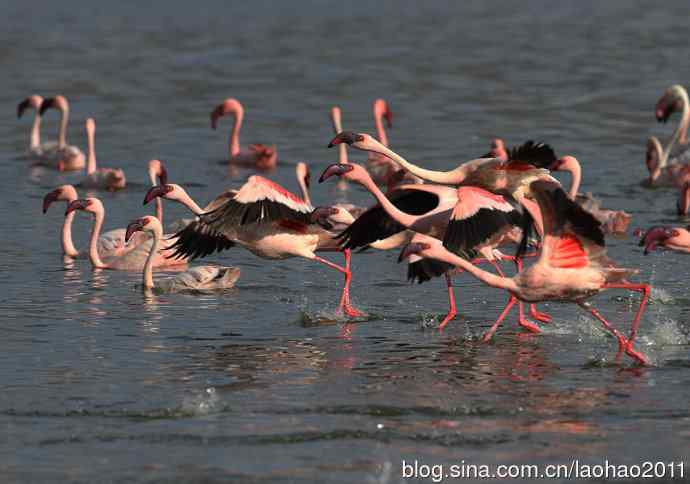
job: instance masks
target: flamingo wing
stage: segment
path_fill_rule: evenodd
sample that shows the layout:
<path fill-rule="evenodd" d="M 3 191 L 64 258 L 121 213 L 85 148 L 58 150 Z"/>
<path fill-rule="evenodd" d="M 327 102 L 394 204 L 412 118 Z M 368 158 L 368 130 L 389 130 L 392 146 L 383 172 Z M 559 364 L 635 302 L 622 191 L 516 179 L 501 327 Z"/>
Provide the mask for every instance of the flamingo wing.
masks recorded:
<path fill-rule="evenodd" d="M 222 233 L 218 232 L 211 228 L 201 221 L 197 220 L 189 224 L 175 234 L 174 243 L 168 248 L 175 251 L 167 258 L 183 259 L 188 257 L 190 261 L 199 257 L 202 257 L 231 248 L 235 245 L 235 242 Z"/>
<path fill-rule="evenodd" d="M 263 177 L 255 175 L 251 177 L 247 181 L 234 196 L 228 198 L 225 203 L 221 203 L 214 209 L 201 215 L 200 220 L 215 232 L 223 233 L 234 230 L 238 226 L 256 223 L 267 223 L 276 221 L 285 220 L 307 224 L 312 223 L 310 215 L 313 211 L 313 207 L 278 184 Z"/>
<path fill-rule="evenodd" d="M 554 151 L 550 145 L 541 142 L 537 143 L 529 139 L 528 141 L 516 147 L 511 148 L 508 153 L 509 165 L 531 165 L 538 168 L 549 168 L 557 159 Z"/>
<path fill-rule="evenodd" d="M 523 218 L 523 213 L 518 204 L 504 197 L 477 187 L 466 186 L 458 188 L 458 201 L 452 213 L 443 242 L 444 247 L 462 257 L 470 259 L 476 257 L 476 248 L 480 245 L 486 243 L 501 231 L 508 228 L 521 225 Z"/>
<path fill-rule="evenodd" d="M 370 244 L 387 238 L 403 231 L 407 228 L 393 219 L 379 203 L 371 207 L 364 212 L 346 229 L 336 236 L 342 248 L 347 249 L 365 248 Z M 422 215 L 431 211 L 438 207 L 440 200 L 437 194 L 427 191 L 407 188 L 395 190 L 387 195 L 389 199 L 400 211 L 414 215 Z"/>
<path fill-rule="evenodd" d="M 417 282 L 420 284 L 433 278 L 441 276 L 454 267 L 453 265 L 434 259 L 422 258 L 414 255 L 410 257 L 408 266 L 407 279 L 410 282 Z"/>

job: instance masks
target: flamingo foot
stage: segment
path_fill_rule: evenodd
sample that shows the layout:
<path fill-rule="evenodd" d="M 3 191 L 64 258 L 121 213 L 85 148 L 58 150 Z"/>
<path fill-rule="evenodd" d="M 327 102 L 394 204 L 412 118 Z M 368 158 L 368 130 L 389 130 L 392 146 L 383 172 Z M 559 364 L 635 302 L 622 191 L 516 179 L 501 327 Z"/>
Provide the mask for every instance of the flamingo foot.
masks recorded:
<path fill-rule="evenodd" d="M 551 316 L 545 313 L 538 311 L 535 304 L 530 304 L 529 313 L 530 317 L 540 322 L 545 323 L 550 323 L 552 320 Z"/>
<path fill-rule="evenodd" d="M 483 335 L 481 339 L 482 343 L 489 343 L 491 340 L 493 336 L 494 332 L 489 330 Z"/>
<path fill-rule="evenodd" d="M 353 307 L 351 304 L 347 303 L 339 308 L 338 312 L 342 313 L 351 318 L 357 318 L 366 316 L 366 314 Z"/>
<path fill-rule="evenodd" d="M 524 317 L 519 319 L 518 324 L 525 329 L 532 333 L 536 334 L 541 333 L 541 330 L 537 324 L 532 321 Z"/>
<path fill-rule="evenodd" d="M 625 352 L 631 357 L 637 360 L 640 364 L 644 365 L 648 365 L 649 361 L 647 357 L 640 352 L 635 349 L 630 341 L 625 347 Z"/>

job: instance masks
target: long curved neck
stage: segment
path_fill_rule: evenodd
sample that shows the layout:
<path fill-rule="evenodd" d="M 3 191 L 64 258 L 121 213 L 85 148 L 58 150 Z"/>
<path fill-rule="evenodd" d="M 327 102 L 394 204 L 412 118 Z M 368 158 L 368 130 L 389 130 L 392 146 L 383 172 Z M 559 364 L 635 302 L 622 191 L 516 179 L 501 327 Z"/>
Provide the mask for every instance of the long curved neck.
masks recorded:
<path fill-rule="evenodd" d="M 163 205 L 162 201 L 160 197 L 155 197 L 155 209 L 156 217 L 163 225 Z M 148 172 L 151 186 L 155 186 L 158 184 L 157 175 L 153 169 L 149 169 Z"/>
<path fill-rule="evenodd" d="M 58 147 L 61 149 L 65 148 L 67 144 L 66 139 L 67 129 L 69 118 L 69 108 L 65 107 L 64 109 L 61 109 L 61 117 L 59 130 L 58 141 Z"/>
<path fill-rule="evenodd" d="M 153 242 L 149 253 L 144 266 L 143 273 L 143 279 L 142 283 L 144 289 L 151 289 L 154 287 L 153 278 L 153 262 L 154 258 L 157 253 L 159 247 L 162 234 L 161 235 L 161 230 L 158 229 L 153 231 Z"/>
<path fill-rule="evenodd" d="M 342 131 L 341 112 L 339 108 L 332 108 L 332 122 L 334 131 L 336 135 Z M 338 144 L 339 158 L 339 163 L 348 163 L 347 147 L 345 143 Z"/>
<path fill-rule="evenodd" d="M 680 131 L 679 142 L 683 144 L 687 144 L 687 132 L 690 125 L 690 102 L 688 99 L 687 95 L 683 95 L 683 104 L 681 120 L 679 127 Z"/>
<path fill-rule="evenodd" d="M 87 161 L 87 174 L 91 174 L 97 171 L 97 167 L 96 157 L 95 150 L 95 132 L 91 129 L 87 129 L 88 156 Z"/>
<path fill-rule="evenodd" d="M 303 178 L 298 174 L 297 179 L 298 184 L 301 192 L 302 194 L 302 198 L 307 204 L 311 205 L 311 203 L 308 189 L 305 182 Z"/>
<path fill-rule="evenodd" d="M 359 178 L 355 181 L 357 181 L 371 192 L 387 213 L 397 222 L 407 227 L 411 227 L 419 218 L 405 213 L 400 210 L 392 203 L 367 174 L 365 177 Z"/>
<path fill-rule="evenodd" d="M 184 191 L 182 195 L 178 201 L 187 207 L 191 211 L 196 215 L 200 215 L 204 213 L 204 210 Z"/>
<path fill-rule="evenodd" d="M 30 141 L 29 145 L 30 149 L 40 148 L 40 132 L 41 122 L 42 118 L 37 110 L 34 118 L 30 135 Z"/>
<path fill-rule="evenodd" d="M 571 174 L 571 183 L 569 193 L 569 197 L 574 200 L 576 197 L 580 187 L 581 183 L 581 166 L 577 163 L 573 163 L 569 166 L 569 170 Z"/>
<path fill-rule="evenodd" d="M 677 142 L 684 143 L 686 142 L 687 131 L 690 120 L 690 103 L 686 92 L 680 93 L 682 105 L 681 119 L 668 143 L 663 151 L 662 157 L 660 161 L 660 168 L 666 167 L 673 147 Z"/>
<path fill-rule="evenodd" d="M 461 183 L 467 176 L 468 172 L 467 167 L 476 160 L 465 163 L 453 170 L 445 172 L 430 170 L 419 167 L 409 162 L 402 157 L 385 146 L 381 145 L 377 150 L 370 150 L 384 155 L 396 162 L 402 167 L 411 173 L 425 180 L 435 183 L 456 185 Z"/>
<path fill-rule="evenodd" d="M 236 111 L 234 114 L 234 120 L 233 127 L 231 133 L 229 145 L 230 154 L 230 158 L 234 158 L 236 156 L 240 153 L 240 148 L 239 135 L 243 118 L 243 111 Z"/>
<path fill-rule="evenodd" d="M 61 242 L 62 248 L 64 255 L 68 256 L 73 258 L 78 256 L 78 252 L 73 243 L 72 234 L 71 230 L 75 213 L 71 211 L 64 219 L 61 234 Z"/>
<path fill-rule="evenodd" d="M 388 141 L 383 121 L 383 113 L 379 110 L 374 110 L 375 125 L 378 139 L 381 144 L 387 147 L 388 145 Z"/>
<path fill-rule="evenodd" d="M 492 287 L 506 290 L 514 293 L 518 291 L 518 287 L 514 279 L 510 278 L 502 277 L 482 269 L 468 261 L 444 249 L 434 249 L 432 255 L 433 258 L 443 261 L 461 268 L 465 270 L 484 283 Z"/>
<path fill-rule="evenodd" d="M 94 215 L 94 222 L 89 243 L 89 258 L 91 263 L 94 268 L 108 268 L 107 264 L 103 263 L 98 253 L 98 242 L 104 219 L 104 211 L 97 211 Z"/>

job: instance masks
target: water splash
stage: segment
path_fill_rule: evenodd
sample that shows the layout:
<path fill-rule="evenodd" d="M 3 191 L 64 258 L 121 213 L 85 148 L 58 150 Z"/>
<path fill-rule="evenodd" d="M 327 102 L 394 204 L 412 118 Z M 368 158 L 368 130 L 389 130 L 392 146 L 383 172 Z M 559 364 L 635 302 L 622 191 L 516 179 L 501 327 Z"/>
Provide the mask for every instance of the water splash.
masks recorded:
<path fill-rule="evenodd" d="M 222 408 L 221 401 L 214 387 L 209 387 L 199 394 L 185 398 L 182 403 L 181 407 L 184 412 L 193 415 L 206 415 L 220 411 Z"/>

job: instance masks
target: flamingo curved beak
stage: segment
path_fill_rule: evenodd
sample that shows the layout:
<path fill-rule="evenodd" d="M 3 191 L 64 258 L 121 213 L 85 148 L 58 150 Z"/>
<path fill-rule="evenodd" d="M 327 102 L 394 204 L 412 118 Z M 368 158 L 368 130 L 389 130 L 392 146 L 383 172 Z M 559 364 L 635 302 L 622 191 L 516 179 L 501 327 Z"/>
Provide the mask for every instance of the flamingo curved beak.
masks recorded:
<path fill-rule="evenodd" d="M 44 196 L 42 208 L 43 214 L 47 213 L 47 211 L 50 205 L 54 202 L 58 200 L 59 192 L 60 194 L 59 190 L 54 190 Z"/>
<path fill-rule="evenodd" d="M 40 107 L 39 114 L 42 115 L 44 114 L 46 110 L 56 107 L 56 98 L 48 98 L 43 101 Z"/>
<path fill-rule="evenodd" d="M 404 246 L 399 255 L 398 260 L 399 263 L 407 259 L 411 256 L 419 253 L 429 249 L 430 245 L 426 243 L 420 242 L 412 242 Z"/>
<path fill-rule="evenodd" d="M 339 144 L 345 143 L 351 145 L 358 140 L 358 135 L 352 132 L 344 131 L 337 134 L 328 144 L 328 149 Z"/>
<path fill-rule="evenodd" d="M 158 197 L 163 197 L 167 192 L 166 185 L 157 185 L 150 188 L 146 194 L 142 205 L 147 205 L 149 202 Z"/>
<path fill-rule="evenodd" d="M 339 212 L 337 208 L 331 207 L 316 207 L 312 212 L 310 216 L 310 220 L 314 223 L 318 224 L 327 230 L 331 230 L 333 226 L 327 219 L 331 216 L 335 215 Z"/>
<path fill-rule="evenodd" d="M 658 246 L 663 244 L 666 240 L 674 236 L 673 230 L 665 227 L 656 226 L 651 228 L 645 233 L 643 238 L 639 241 L 639 246 L 644 246 L 644 255 L 647 255 L 655 250 Z"/>
<path fill-rule="evenodd" d="M 67 207 L 65 212 L 65 216 L 77 210 L 83 210 L 87 207 L 88 203 L 86 200 L 80 199 L 79 199 L 72 201 Z"/>
<path fill-rule="evenodd" d="M 557 171 L 565 164 L 565 160 L 561 159 L 558 159 L 549 166 L 548 169 L 551 171 Z"/>
<path fill-rule="evenodd" d="M 30 103 L 30 99 L 26 97 L 23 101 L 18 104 L 17 109 L 17 118 L 21 118 L 24 112 L 31 105 Z"/>
<path fill-rule="evenodd" d="M 319 183 L 321 183 L 327 179 L 333 176 L 342 176 L 351 171 L 355 168 L 352 165 L 348 164 L 335 163 L 330 165 L 324 170 L 319 179 Z"/>
<path fill-rule="evenodd" d="M 143 230 L 144 226 L 142 219 L 137 219 L 129 224 L 127 227 L 125 237 L 125 243 L 128 243 L 132 236 L 137 232 Z"/>

